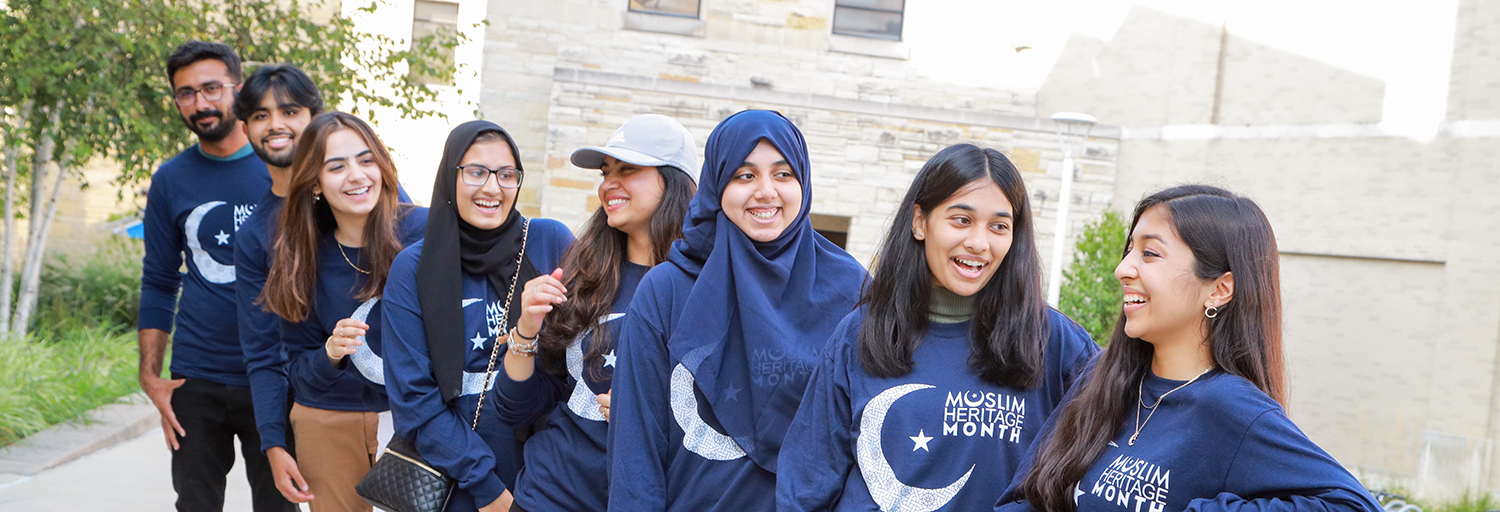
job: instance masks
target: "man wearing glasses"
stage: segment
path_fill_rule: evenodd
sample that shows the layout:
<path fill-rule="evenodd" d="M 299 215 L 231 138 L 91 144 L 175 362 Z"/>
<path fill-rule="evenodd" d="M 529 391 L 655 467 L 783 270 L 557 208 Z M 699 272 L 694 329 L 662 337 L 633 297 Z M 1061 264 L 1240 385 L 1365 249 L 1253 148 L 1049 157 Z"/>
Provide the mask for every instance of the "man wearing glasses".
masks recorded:
<path fill-rule="evenodd" d="M 243 72 L 237 55 L 227 45 L 194 41 L 179 46 L 167 60 L 171 98 L 187 126 L 200 141 L 161 166 L 153 176 L 144 213 L 145 247 L 139 315 L 140 384 L 159 411 L 168 448 L 172 451 L 172 473 L 179 511 L 222 511 L 226 476 L 235 463 L 234 440 L 238 436 L 256 511 L 296 511 L 275 487 L 257 431 L 236 320 L 234 249 L 236 231 L 272 185 L 265 164 L 255 156 L 232 108 Z M 167 346 L 172 345 L 171 380 L 161 378 L 163 355 Z M 185 260 L 187 273 L 178 273 Z"/>

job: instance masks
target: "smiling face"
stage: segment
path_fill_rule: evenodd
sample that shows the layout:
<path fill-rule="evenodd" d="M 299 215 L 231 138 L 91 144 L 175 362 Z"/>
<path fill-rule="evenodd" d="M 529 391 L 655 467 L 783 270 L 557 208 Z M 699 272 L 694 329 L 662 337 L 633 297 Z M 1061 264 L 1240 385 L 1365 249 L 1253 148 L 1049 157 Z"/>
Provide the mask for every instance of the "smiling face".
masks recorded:
<path fill-rule="evenodd" d="M 665 185 L 657 167 L 638 166 L 606 156 L 600 171 L 603 181 L 597 190 L 601 205 L 605 210 L 609 226 L 629 234 L 646 234 L 653 214 L 661 202 Z"/>
<path fill-rule="evenodd" d="M 174 103 L 187 127 L 196 134 L 203 142 L 216 142 L 224 139 L 235 129 L 236 121 L 232 108 L 235 98 L 235 88 L 227 85 L 234 82 L 225 63 L 216 59 L 204 59 L 179 69 L 172 75 L 172 84 L 175 92 L 190 90 L 202 90 L 206 87 L 221 87 L 217 100 L 206 100 L 203 94 L 195 94 L 187 104 Z"/>
<path fill-rule="evenodd" d="M 1203 281 L 1195 274 L 1196 258 L 1177 233 L 1169 211 L 1165 205 L 1156 205 L 1143 213 L 1127 241 L 1127 252 L 1115 271 L 1115 277 L 1122 283 L 1126 334 L 1155 344 L 1200 341 L 1206 339 L 1204 310 L 1208 304 L 1222 304 L 1217 297 L 1211 297 L 1217 284 L 1215 280 Z"/>
<path fill-rule="evenodd" d="M 797 180 L 795 172 L 782 154 L 766 140 L 761 141 L 734 172 L 721 197 L 721 207 L 724 214 L 751 239 L 758 242 L 769 242 L 779 237 L 799 214 L 802 207 L 802 184 Z"/>
<path fill-rule="evenodd" d="M 283 169 L 291 166 L 295 151 L 295 142 L 312 118 L 310 110 L 295 103 L 279 101 L 275 93 L 265 95 L 260 104 L 245 121 L 245 130 L 253 150 L 267 165 Z"/>
<path fill-rule="evenodd" d="M 313 192 L 321 194 L 336 215 L 365 215 L 374 209 L 383 186 L 381 171 L 370 148 L 358 133 L 351 129 L 341 129 L 327 135 L 325 153 L 317 184 L 313 188 Z"/>
<path fill-rule="evenodd" d="M 487 230 L 497 228 L 505 222 L 514 203 L 519 189 L 501 187 L 497 176 L 490 172 L 482 186 L 469 185 L 464 182 L 463 173 L 458 173 L 456 184 L 456 202 L 460 217 L 475 228 Z M 516 161 L 508 145 L 503 141 L 496 140 L 476 143 L 471 146 L 460 161 L 460 166 L 479 165 L 489 169 L 517 169 Z"/>
<path fill-rule="evenodd" d="M 969 183 L 936 207 L 929 214 L 916 205 L 912 228 L 914 237 L 923 241 L 927 264 L 931 273 L 933 284 L 962 296 L 972 296 L 983 288 L 994 275 L 1011 247 L 1013 237 L 1014 215 L 1012 206 L 1001 188 L 988 178 Z"/>

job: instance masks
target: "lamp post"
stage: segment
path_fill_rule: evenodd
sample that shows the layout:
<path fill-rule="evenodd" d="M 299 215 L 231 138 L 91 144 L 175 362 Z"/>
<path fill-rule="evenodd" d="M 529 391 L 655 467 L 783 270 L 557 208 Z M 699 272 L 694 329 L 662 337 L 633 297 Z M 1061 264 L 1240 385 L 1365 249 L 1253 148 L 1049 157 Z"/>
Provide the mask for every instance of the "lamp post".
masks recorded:
<path fill-rule="evenodd" d="M 1069 209 L 1071 204 L 1071 189 L 1074 173 L 1074 157 L 1075 149 L 1081 149 L 1097 121 L 1095 117 L 1087 114 L 1071 112 L 1058 112 L 1051 116 L 1054 130 L 1058 136 L 1063 153 L 1063 173 L 1061 187 L 1057 200 L 1057 213 L 1048 282 L 1047 301 L 1054 307 L 1059 307 L 1064 249 L 1066 245 Z"/>

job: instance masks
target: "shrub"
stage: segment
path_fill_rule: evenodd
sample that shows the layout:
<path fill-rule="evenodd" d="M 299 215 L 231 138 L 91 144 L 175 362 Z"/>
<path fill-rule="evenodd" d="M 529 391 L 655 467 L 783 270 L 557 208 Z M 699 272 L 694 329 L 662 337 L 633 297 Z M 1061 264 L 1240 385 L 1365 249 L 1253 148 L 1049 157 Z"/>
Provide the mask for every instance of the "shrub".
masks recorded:
<path fill-rule="evenodd" d="M 1107 345 L 1121 310 L 1121 287 L 1114 275 L 1114 270 L 1120 260 L 1126 242 L 1128 226 L 1121 215 L 1107 209 L 1103 216 L 1086 226 L 1077 238 L 1073 262 L 1065 271 L 1059 302 L 1059 310 L 1080 324 L 1100 346 Z"/>

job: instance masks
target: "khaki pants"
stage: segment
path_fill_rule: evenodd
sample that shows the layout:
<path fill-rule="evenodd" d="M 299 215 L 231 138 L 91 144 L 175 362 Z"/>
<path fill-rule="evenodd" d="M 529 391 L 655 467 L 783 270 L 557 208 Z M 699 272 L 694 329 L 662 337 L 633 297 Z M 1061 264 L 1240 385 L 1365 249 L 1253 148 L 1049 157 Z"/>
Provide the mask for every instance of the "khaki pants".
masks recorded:
<path fill-rule="evenodd" d="M 312 512 L 372 511 L 373 507 L 357 495 L 354 488 L 373 464 L 379 447 L 379 414 L 372 412 L 354 412 L 326 410 L 294 404 L 289 416 L 289 421 L 296 443 L 296 457 L 299 469 L 315 497 L 309 504 Z"/>

